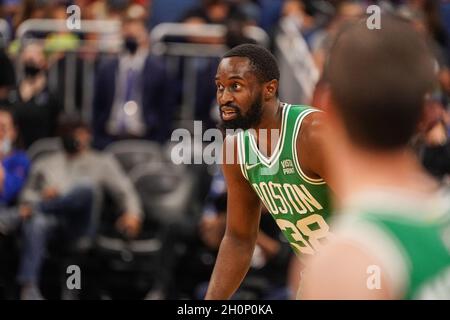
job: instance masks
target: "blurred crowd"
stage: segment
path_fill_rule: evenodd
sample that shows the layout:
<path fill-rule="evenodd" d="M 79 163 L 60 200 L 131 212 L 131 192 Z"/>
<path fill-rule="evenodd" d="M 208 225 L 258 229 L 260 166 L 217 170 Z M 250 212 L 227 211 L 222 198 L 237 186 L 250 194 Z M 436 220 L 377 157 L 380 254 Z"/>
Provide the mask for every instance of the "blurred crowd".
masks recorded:
<path fill-rule="evenodd" d="M 203 299 L 225 226 L 226 210 L 226 186 L 219 169 L 213 165 L 174 166 L 170 160 L 172 130 L 195 120 L 201 120 L 204 130 L 215 127 L 219 119 L 215 96 L 214 78 L 219 56 L 202 56 L 198 50 L 191 56 L 158 54 L 150 33 L 161 23 L 173 22 L 188 26 L 223 25 L 226 31 L 222 36 L 191 36 L 165 40 L 178 41 L 188 51 L 193 44 L 226 49 L 242 43 L 259 41 L 244 31 L 249 27 L 258 27 L 268 35 L 267 47 L 276 51 L 281 22 L 289 20 L 305 43 L 319 76 L 312 97 L 285 102 L 321 107 L 321 75 L 330 45 L 338 29 L 347 22 L 364 17 L 368 5 L 375 4 L 408 20 L 426 39 L 435 55 L 439 83 L 426 102 L 429 112 L 412 144 L 427 170 L 444 184 L 450 184 L 450 2 L 434 0 L 352 1 L 346 0 L 56 0 L 0 0 L 0 83 L 0 299 L 104 299 L 127 298 L 168 299 Z M 268 213 L 262 215 L 261 230 L 249 275 L 236 295 L 235 299 L 289 299 L 295 291 L 295 260 Z M 99 26 L 99 32 L 79 32 L 67 29 L 24 28 L 29 19 L 65 20 L 71 15 L 65 10 L 72 4 L 79 6 L 82 20 L 118 22 L 117 33 Z M 65 286 L 65 267 L 70 264 L 79 264 L 83 271 L 82 290 L 70 291 Z M 295 56 L 296 51 L 286 53 Z M 86 77 L 91 70 L 92 78 Z"/>

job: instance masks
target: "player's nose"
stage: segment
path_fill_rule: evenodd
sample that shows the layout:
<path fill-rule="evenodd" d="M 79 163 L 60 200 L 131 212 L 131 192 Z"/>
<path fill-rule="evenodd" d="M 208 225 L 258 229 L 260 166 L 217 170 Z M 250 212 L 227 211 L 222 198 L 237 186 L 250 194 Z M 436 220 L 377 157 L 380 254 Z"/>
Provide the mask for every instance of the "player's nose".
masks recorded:
<path fill-rule="evenodd" d="M 217 98 L 219 105 L 226 105 L 229 103 L 233 102 L 234 98 L 232 94 L 226 89 L 225 88 L 222 92 L 218 93 L 218 97 Z"/>

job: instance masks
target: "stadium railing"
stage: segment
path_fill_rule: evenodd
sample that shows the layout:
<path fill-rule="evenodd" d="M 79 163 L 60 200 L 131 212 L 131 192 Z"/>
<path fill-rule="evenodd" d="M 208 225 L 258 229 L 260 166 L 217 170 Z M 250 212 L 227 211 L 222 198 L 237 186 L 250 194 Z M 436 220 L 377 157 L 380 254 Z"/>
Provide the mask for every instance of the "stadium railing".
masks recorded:
<path fill-rule="evenodd" d="M 29 19 L 20 24 L 17 30 L 16 37 L 20 47 L 30 41 L 35 41 L 45 43 L 47 36 L 52 34 L 65 33 L 75 37 L 70 40 L 77 45 L 62 47 L 45 47 L 49 53 L 60 53 L 64 55 L 64 59 L 61 64 L 55 64 L 50 67 L 49 72 L 49 88 L 55 92 L 64 92 L 63 99 L 63 106 L 65 111 L 69 113 L 80 111 L 83 117 L 86 121 L 90 121 L 94 81 L 95 59 L 86 59 L 81 57 L 81 54 L 88 54 L 117 53 L 120 47 L 120 37 L 121 25 L 120 21 L 110 20 L 81 20 L 79 29 L 69 29 L 66 20 L 43 19 Z M 81 96 L 77 103 L 77 85 L 81 85 L 81 90 L 79 90 Z M 82 72 L 77 72 L 77 58 L 81 65 Z M 61 84 L 60 72 L 64 73 L 63 84 Z M 77 81 L 77 76 L 81 73 L 82 77 L 81 81 Z M 87 39 L 91 36 L 95 36 L 95 40 Z M 80 110 L 76 110 L 78 105 Z"/>
<path fill-rule="evenodd" d="M 180 119 L 185 120 L 190 120 L 195 119 L 194 115 L 196 102 L 195 97 L 192 93 L 196 92 L 197 76 L 195 64 L 197 58 L 205 58 L 218 59 L 225 53 L 228 48 L 225 44 L 225 37 L 228 30 L 226 26 L 216 24 L 194 25 L 189 25 L 182 23 L 161 23 L 153 28 L 151 32 L 152 52 L 157 55 L 164 55 L 168 61 L 169 65 L 176 66 L 180 61 L 180 59 L 184 59 L 182 85 L 183 83 L 183 92 Z M 255 26 L 248 26 L 243 29 L 244 35 L 249 38 L 266 47 L 269 45 L 269 37 L 263 29 Z"/>
<path fill-rule="evenodd" d="M 95 60 L 80 58 L 80 53 L 99 53 L 118 54 L 121 44 L 121 21 L 99 20 L 81 20 L 81 29 L 69 30 L 66 20 L 38 19 L 30 19 L 23 22 L 17 29 L 17 39 L 20 44 L 24 44 L 28 41 L 45 41 L 41 36 L 60 32 L 67 33 L 80 37 L 79 45 L 74 48 L 58 48 L 56 52 L 64 54 L 63 66 L 53 65 L 49 71 L 49 86 L 57 92 L 64 92 L 63 98 L 64 111 L 71 113 L 79 110 L 86 121 L 90 122 L 91 119 Z M 193 120 L 196 102 L 194 93 L 196 88 L 197 77 L 195 65 L 195 58 L 206 58 L 219 59 L 227 49 L 224 43 L 227 30 L 226 26 L 213 24 L 193 26 L 180 23 L 163 23 L 154 27 L 150 33 L 152 54 L 163 56 L 167 64 L 174 70 L 179 65 L 180 59 L 184 60 L 183 79 L 181 80 L 183 91 L 180 119 Z M 269 37 L 263 29 L 253 26 L 249 26 L 244 29 L 244 35 L 267 47 L 269 43 Z M 89 34 L 97 35 L 98 40 L 91 40 L 83 39 Z M 76 96 L 80 96 L 76 89 L 81 84 L 81 97 L 77 100 Z M 77 63 L 81 63 L 82 72 L 77 72 Z M 64 74 L 63 84 L 61 84 L 59 72 Z M 81 74 L 82 79 L 76 79 Z M 211 39 L 215 39 L 213 44 Z"/>
<path fill-rule="evenodd" d="M 7 47 L 11 37 L 11 31 L 9 25 L 7 21 L 3 19 L 0 19 L 0 48 L 5 48 Z"/>

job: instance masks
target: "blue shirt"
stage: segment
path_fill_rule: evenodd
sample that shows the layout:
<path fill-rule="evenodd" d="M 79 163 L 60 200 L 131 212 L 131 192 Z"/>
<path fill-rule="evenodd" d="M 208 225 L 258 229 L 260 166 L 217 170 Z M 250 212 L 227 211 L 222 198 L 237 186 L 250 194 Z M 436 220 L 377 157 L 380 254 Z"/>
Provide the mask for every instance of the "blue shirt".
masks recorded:
<path fill-rule="evenodd" d="M 27 156 L 25 152 L 19 151 L 13 151 L 1 161 L 4 171 L 4 176 L 3 187 L 0 193 L 0 205 L 9 205 L 13 203 L 16 199 L 26 181 L 30 166 L 30 161 Z"/>

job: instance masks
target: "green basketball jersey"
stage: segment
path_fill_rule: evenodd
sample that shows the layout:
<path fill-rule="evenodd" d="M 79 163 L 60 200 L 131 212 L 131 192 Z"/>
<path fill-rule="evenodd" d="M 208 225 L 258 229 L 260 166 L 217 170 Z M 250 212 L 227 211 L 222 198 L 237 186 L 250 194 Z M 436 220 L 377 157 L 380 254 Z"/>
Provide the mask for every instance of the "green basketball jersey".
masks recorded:
<path fill-rule="evenodd" d="M 250 130 L 242 131 L 237 135 L 239 161 L 243 175 L 252 187 L 272 216 L 297 254 L 313 254 L 315 250 L 319 249 L 323 241 L 329 233 L 329 228 L 326 222 L 330 209 L 329 190 L 323 179 L 313 179 L 306 176 L 299 165 L 296 144 L 297 139 L 303 119 L 308 115 L 319 110 L 306 106 L 283 105 L 281 130 L 278 134 L 278 142 L 269 159 L 259 151 L 254 133 Z M 265 133 L 259 131 L 260 137 Z M 261 137 L 261 141 L 268 140 Z M 276 130 L 271 134 L 277 134 Z"/>
<path fill-rule="evenodd" d="M 404 299 L 450 299 L 450 194 L 440 195 L 432 199 L 418 199 L 412 196 L 405 197 L 396 190 L 382 191 L 367 193 L 352 202 L 352 206 L 346 206 L 346 210 L 337 216 L 337 221 L 332 224 L 336 234 L 351 240 L 373 256 L 383 265 L 382 269 L 387 275 L 395 295 Z"/>

